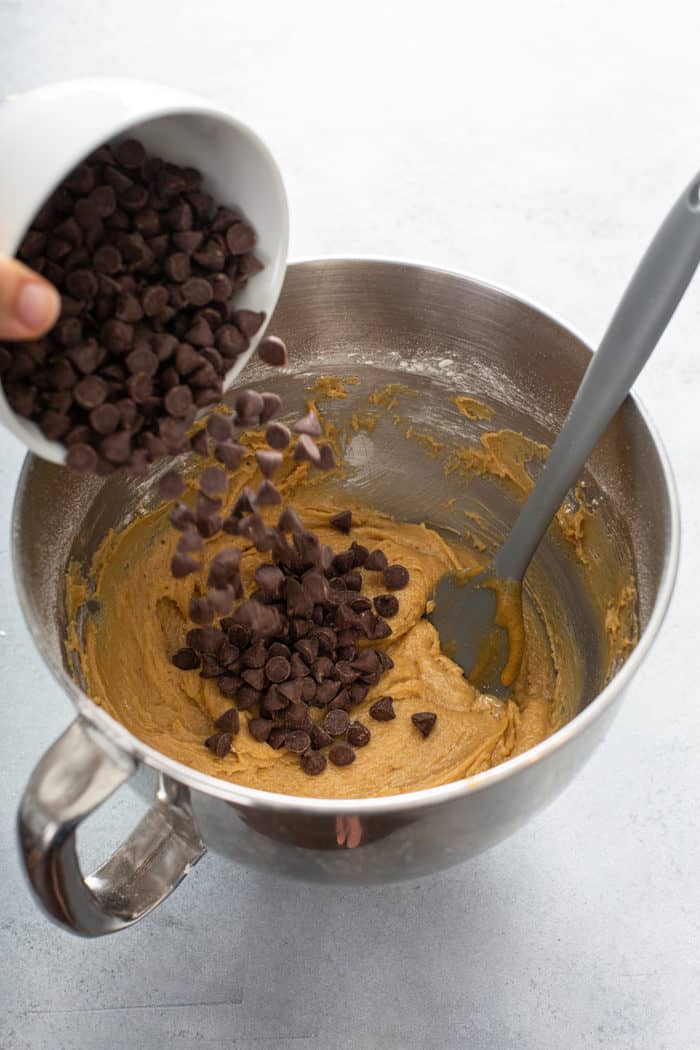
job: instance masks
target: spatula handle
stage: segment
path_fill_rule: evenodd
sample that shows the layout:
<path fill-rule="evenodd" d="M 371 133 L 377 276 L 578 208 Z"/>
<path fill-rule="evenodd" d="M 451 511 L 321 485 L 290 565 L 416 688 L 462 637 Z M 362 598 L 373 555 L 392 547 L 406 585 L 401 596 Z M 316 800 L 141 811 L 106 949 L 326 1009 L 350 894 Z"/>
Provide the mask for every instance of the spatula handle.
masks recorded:
<path fill-rule="evenodd" d="M 693 180 L 670 211 L 647 250 L 629 284 L 598 349 L 591 360 L 567 417 L 540 475 L 508 538 L 495 559 L 498 573 L 507 578 L 521 579 L 549 524 L 568 491 L 578 478 L 588 457 L 630 389 L 665 329 L 700 262 L 700 173 Z"/>

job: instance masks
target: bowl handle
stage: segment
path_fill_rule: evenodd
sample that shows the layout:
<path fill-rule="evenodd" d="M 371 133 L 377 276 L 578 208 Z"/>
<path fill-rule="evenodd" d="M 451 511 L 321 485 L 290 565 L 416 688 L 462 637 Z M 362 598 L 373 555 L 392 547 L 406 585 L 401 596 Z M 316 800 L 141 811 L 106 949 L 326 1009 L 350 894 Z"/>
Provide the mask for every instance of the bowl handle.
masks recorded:
<path fill-rule="evenodd" d="M 190 806 L 188 788 L 162 775 L 154 804 L 122 845 L 92 874 L 84 878 L 79 866 L 75 835 L 78 825 L 134 773 L 139 764 L 79 717 L 43 756 L 33 772 L 20 803 L 18 821 L 20 851 L 32 889 L 52 919 L 77 934 L 90 937 L 115 932 L 139 920 L 164 900 L 206 851 Z"/>

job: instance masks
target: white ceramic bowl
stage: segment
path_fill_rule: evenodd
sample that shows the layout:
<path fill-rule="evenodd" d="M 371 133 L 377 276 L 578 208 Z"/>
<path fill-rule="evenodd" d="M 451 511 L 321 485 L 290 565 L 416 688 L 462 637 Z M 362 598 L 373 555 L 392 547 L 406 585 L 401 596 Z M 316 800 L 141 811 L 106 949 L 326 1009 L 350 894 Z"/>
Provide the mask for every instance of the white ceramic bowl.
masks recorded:
<path fill-rule="evenodd" d="M 289 225 L 286 195 L 279 168 L 268 149 L 257 135 L 222 108 L 190 94 L 160 85 L 133 80 L 98 78 L 56 83 L 4 101 L 0 107 L 0 254 L 14 255 L 36 211 L 61 181 L 86 155 L 103 142 L 126 136 L 138 137 L 150 152 L 172 162 L 197 167 L 205 175 L 205 187 L 218 203 L 238 208 L 258 232 L 256 254 L 265 266 L 239 294 L 240 307 L 264 311 L 269 319 L 279 298 L 286 265 Z M 0 419 L 34 454 L 58 464 L 65 461 L 65 449 L 60 443 L 46 440 L 37 425 L 16 415 L 7 402 L 0 385 Z M 250 358 L 266 327 L 262 327 L 226 376 L 224 385 L 227 390 Z"/>

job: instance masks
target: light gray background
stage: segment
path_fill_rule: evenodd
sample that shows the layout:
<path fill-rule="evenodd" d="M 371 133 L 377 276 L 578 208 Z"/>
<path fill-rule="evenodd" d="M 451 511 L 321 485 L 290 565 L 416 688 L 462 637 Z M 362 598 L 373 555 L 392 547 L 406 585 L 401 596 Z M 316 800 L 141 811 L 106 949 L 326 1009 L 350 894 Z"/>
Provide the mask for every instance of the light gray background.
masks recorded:
<path fill-rule="evenodd" d="M 11 437 L 0 433 L 0 656 L 5 714 L 0 742 L 0 776 L 6 811 L 0 830 L 0 1044 L 4 1050 L 172 1048 L 314 1050 L 397 1048 L 685 1050 L 700 1046 L 698 824 L 700 741 L 696 670 L 700 636 L 697 581 L 700 300 L 698 278 L 638 386 L 668 446 L 681 490 L 685 539 L 679 586 L 664 631 L 605 744 L 562 799 L 510 840 L 463 868 L 415 883 L 370 890 L 311 888 L 256 875 L 209 856 L 166 905 L 139 927 L 98 942 L 77 941 L 50 925 L 34 907 L 19 875 L 12 821 L 23 783 L 43 750 L 70 720 L 72 711 L 35 654 L 15 600 L 8 551 L 10 503 L 23 452 Z M 262 133 L 281 162 L 290 196 L 293 256 L 348 253 L 412 257 L 479 274 L 540 301 L 595 343 L 635 262 L 672 199 L 700 165 L 699 11 L 697 3 L 640 4 L 635 0 L 541 3 L 323 3 L 208 0 L 190 5 L 140 0 L 109 4 L 61 0 L 0 0 L 0 94 L 79 74 L 128 74 L 180 84 L 223 102 Z M 133 819 L 139 805 L 123 792 L 88 837 L 92 861 L 104 854 Z"/>

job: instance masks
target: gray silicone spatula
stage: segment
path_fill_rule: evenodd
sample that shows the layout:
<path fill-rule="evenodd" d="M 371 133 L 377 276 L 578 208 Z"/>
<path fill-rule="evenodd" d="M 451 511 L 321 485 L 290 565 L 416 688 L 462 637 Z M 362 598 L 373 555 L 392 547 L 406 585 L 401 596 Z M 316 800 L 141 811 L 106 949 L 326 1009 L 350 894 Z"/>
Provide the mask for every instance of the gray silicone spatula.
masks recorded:
<path fill-rule="evenodd" d="M 438 581 L 429 618 L 439 632 L 443 648 L 463 669 L 468 678 L 483 691 L 506 699 L 520 667 L 524 640 L 521 587 L 526 570 L 548 526 L 602 434 L 623 401 L 665 329 L 700 262 L 700 175 L 695 177 L 669 213 L 634 273 L 599 347 L 589 365 L 564 424 L 531 493 L 506 540 L 487 569 L 473 577 L 451 572 Z"/>

